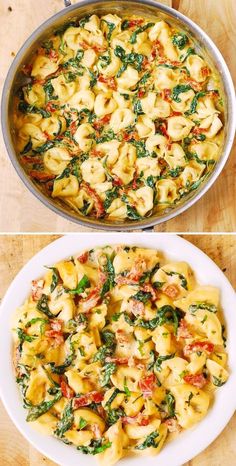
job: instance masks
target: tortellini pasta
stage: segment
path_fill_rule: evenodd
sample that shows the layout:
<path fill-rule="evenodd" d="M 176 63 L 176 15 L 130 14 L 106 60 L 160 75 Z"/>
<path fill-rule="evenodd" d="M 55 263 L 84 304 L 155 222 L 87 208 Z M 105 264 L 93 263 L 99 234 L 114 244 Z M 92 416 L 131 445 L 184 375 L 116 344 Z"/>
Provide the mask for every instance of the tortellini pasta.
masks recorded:
<path fill-rule="evenodd" d="M 14 129 L 16 149 L 26 172 L 45 194 L 69 207 L 80 217 L 91 217 L 118 224 L 140 220 L 153 214 L 160 215 L 185 202 L 186 197 L 199 189 L 216 165 L 224 142 L 224 116 L 219 73 L 209 64 L 205 54 L 186 32 L 176 29 L 158 16 L 148 19 L 133 15 L 121 17 L 110 12 L 100 16 L 93 14 L 79 20 L 74 19 L 61 31 L 57 31 L 41 44 L 32 60 L 22 68 L 30 82 L 21 89 L 15 99 Z"/>
<path fill-rule="evenodd" d="M 169 261 L 162 252 L 133 245 L 108 245 L 82 252 L 48 267 L 45 275 L 32 281 L 32 290 L 25 302 L 16 312 L 13 320 L 14 362 L 16 377 L 27 412 L 27 420 L 33 428 L 73 446 L 83 453 L 96 455 L 100 466 L 111 466 L 129 453 L 158 454 L 171 432 L 180 432 L 193 426 L 206 415 L 216 388 L 225 384 L 229 376 L 221 319 L 220 296 L 218 288 L 197 284 L 193 271 L 186 262 Z M 147 186 L 129 192 L 129 196 L 142 216 L 152 205 L 152 189 Z M 119 199 L 114 199 L 109 208 L 109 215 L 114 218 L 126 215 L 127 203 Z M 68 184 L 60 189 L 70 190 L 75 188 L 73 179 L 65 178 L 57 182 L 68 180 Z M 97 183 L 101 193 L 106 182 Z M 99 160 L 89 159 L 82 163 L 90 161 L 96 164 Z M 98 166 L 94 173 L 99 174 Z"/>

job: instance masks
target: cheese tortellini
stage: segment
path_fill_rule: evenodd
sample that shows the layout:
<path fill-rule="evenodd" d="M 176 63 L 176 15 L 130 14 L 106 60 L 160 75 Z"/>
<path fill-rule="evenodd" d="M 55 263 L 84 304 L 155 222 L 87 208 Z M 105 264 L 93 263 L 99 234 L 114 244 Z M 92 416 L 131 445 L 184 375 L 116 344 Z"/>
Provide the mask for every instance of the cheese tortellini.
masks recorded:
<path fill-rule="evenodd" d="M 186 262 L 168 261 L 163 253 L 157 250 L 125 245 L 107 245 L 77 254 L 48 267 L 44 277 L 33 280 L 31 294 L 16 312 L 13 320 L 14 360 L 16 376 L 27 412 L 27 421 L 40 432 L 52 436 L 75 447 L 83 453 L 96 455 L 100 466 L 111 466 L 131 452 L 138 454 L 158 454 L 171 432 L 180 432 L 193 426 L 206 415 L 214 396 L 214 390 L 227 382 L 228 376 L 224 329 L 221 322 L 220 294 L 218 288 L 197 284 L 193 271 Z M 153 201 L 153 190 L 147 186 L 131 191 L 130 196 L 141 216 L 151 209 Z M 70 199 L 74 188 L 78 191 L 77 177 L 71 176 L 57 181 L 56 188 L 66 191 Z M 113 199 L 108 211 L 113 218 L 126 216 L 127 204 L 120 199 Z M 83 161 L 82 176 L 87 172 L 87 164 L 94 167 L 94 176 L 101 174 L 102 165 L 95 158 Z M 93 186 L 98 185 L 102 196 L 104 182 L 93 179 Z M 61 153 L 61 160 L 66 157 L 66 153 Z"/>
<path fill-rule="evenodd" d="M 197 190 L 210 174 L 218 160 L 223 143 L 224 133 L 224 119 L 219 73 L 209 64 L 205 54 L 185 31 L 178 30 L 159 17 L 147 19 L 133 15 L 121 17 L 111 12 L 102 16 L 92 14 L 78 20 L 73 20 L 61 31 L 57 31 L 40 46 L 32 60 L 23 70 L 28 76 L 29 82 L 16 97 L 14 119 L 17 150 L 25 170 L 45 194 L 68 206 L 80 217 L 95 217 L 118 225 L 126 221 L 138 221 L 153 214 L 160 215 L 174 208 Z"/>

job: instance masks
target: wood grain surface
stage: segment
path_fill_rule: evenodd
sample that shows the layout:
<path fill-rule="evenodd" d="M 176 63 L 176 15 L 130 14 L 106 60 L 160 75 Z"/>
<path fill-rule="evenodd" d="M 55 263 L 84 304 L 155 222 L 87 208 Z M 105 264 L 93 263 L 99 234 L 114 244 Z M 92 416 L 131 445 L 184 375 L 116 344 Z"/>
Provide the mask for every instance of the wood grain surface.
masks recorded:
<path fill-rule="evenodd" d="M 20 180 L 10 162 L 1 135 L 0 140 L 1 173 L 0 198 L 0 207 L 3 212 L 0 222 L 0 231 L 5 232 L 12 231 L 23 232 L 40 231 L 51 232 L 82 231 L 89 230 L 66 220 L 52 212 L 38 201 L 27 189 Z M 236 187 L 235 179 L 236 157 L 236 147 L 235 145 L 227 164 L 221 175 L 209 192 L 195 205 L 178 217 L 155 227 L 155 231 L 168 231 L 185 232 L 204 231 L 231 232 L 236 230 L 236 214 L 235 209 Z M 2 87 L 7 71 L 15 55 L 26 39 L 34 29 L 50 16 L 63 8 L 63 0 L 0 0 L 0 9 L 1 24 L 0 33 L 0 86 Z M 214 41 L 222 53 L 236 83 L 236 53 L 235 49 L 236 37 L 236 15 L 235 0 L 163 0 L 162 2 L 177 9 L 196 22 L 205 30 Z"/>
<path fill-rule="evenodd" d="M 19 235 L 13 236 L 2 235 L 0 238 L 0 297 L 2 298 L 12 280 L 25 263 L 36 253 L 59 236 L 55 235 Z M 0 402 L 0 465 L 3 466 L 55 466 L 55 464 L 43 456 L 32 447 L 22 436 L 17 430 Z M 208 254 L 224 272 L 232 284 L 236 289 L 236 236 L 232 235 L 183 235 L 183 237 L 191 242 Z M 236 466 L 236 446 L 235 441 L 236 413 L 227 426 L 218 438 L 202 453 L 183 466 Z"/>

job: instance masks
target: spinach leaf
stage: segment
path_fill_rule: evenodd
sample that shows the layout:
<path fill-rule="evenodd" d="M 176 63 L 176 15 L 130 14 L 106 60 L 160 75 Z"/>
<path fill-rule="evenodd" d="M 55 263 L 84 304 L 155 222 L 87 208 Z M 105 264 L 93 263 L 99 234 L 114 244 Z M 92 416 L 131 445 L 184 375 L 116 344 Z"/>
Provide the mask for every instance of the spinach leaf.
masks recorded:
<path fill-rule="evenodd" d="M 221 379 L 214 376 L 213 377 L 213 384 L 218 387 L 219 387 L 223 386 L 226 382 L 227 381 L 222 381 Z"/>
<path fill-rule="evenodd" d="M 84 418 L 80 417 L 79 424 L 79 430 L 83 430 L 84 428 L 85 426 L 86 428 L 87 422 Z"/>
<path fill-rule="evenodd" d="M 128 29 L 129 27 L 129 21 L 130 20 L 126 19 L 122 21 L 121 26 L 121 30 L 123 31 Z"/>
<path fill-rule="evenodd" d="M 185 112 L 185 115 L 190 115 L 196 112 L 197 102 L 198 104 L 198 99 L 206 95 L 206 92 L 198 92 L 194 97 L 191 103 L 190 108 L 189 110 Z"/>
<path fill-rule="evenodd" d="M 137 35 L 143 32 L 149 28 L 153 26 L 154 26 L 155 23 L 150 22 L 143 26 L 138 27 L 132 34 L 130 38 L 129 42 L 132 44 L 136 43 L 137 39 Z"/>
<path fill-rule="evenodd" d="M 141 290 L 136 293 L 136 294 L 131 296 L 130 298 L 132 298 L 138 301 L 140 301 L 144 303 L 146 303 L 151 299 L 152 295 L 150 292 L 141 291 Z"/>
<path fill-rule="evenodd" d="M 56 141 L 49 140 L 47 141 L 42 145 L 34 149 L 34 152 L 38 153 L 42 153 L 50 149 L 55 146 Z"/>
<path fill-rule="evenodd" d="M 133 110 L 136 115 L 140 115 L 144 114 L 142 107 L 142 105 L 140 99 L 136 99 L 134 102 Z"/>
<path fill-rule="evenodd" d="M 128 65 L 131 64 L 137 71 L 141 71 L 143 61 L 144 57 L 142 54 L 140 54 L 133 52 L 126 54 L 124 49 L 120 46 L 118 44 L 115 48 L 114 52 L 117 57 L 121 60 L 123 64 L 119 71 L 118 71 L 117 75 L 118 79 L 125 70 L 126 70 Z"/>
<path fill-rule="evenodd" d="M 167 406 L 168 413 L 170 417 L 174 417 L 175 415 L 175 400 L 174 396 L 170 393 L 168 393 L 165 398 L 165 402 Z"/>
<path fill-rule="evenodd" d="M 194 55 L 196 54 L 194 48 L 189 47 L 187 50 L 187 51 L 185 55 L 181 55 L 180 58 L 180 60 L 182 63 L 189 57 L 187 56 Z"/>
<path fill-rule="evenodd" d="M 107 277 L 106 281 L 103 285 L 101 292 L 101 298 L 103 298 L 105 294 L 111 290 L 114 287 L 115 283 L 115 272 L 112 261 L 108 255 L 106 255 L 107 259 L 107 262 L 104 268 L 104 272 L 106 273 Z"/>
<path fill-rule="evenodd" d="M 101 337 L 104 344 L 110 347 L 114 347 L 114 346 L 116 342 L 115 334 L 112 331 L 108 330 L 104 330 L 102 331 L 101 332 Z"/>
<path fill-rule="evenodd" d="M 132 144 L 136 147 L 137 153 L 137 158 L 140 158 L 150 156 L 150 153 L 146 150 L 145 143 L 144 141 L 140 141 L 132 140 L 131 138 L 130 143 Z"/>
<path fill-rule="evenodd" d="M 103 443 L 104 439 L 102 438 L 103 439 L 93 440 L 92 440 L 89 446 L 78 446 L 77 449 L 81 451 L 85 454 L 90 454 L 95 455 L 100 453 L 111 447 L 112 443 L 112 442 L 109 441 L 105 443 Z"/>
<path fill-rule="evenodd" d="M 184 85 L 180 84 L 176 86 L 175 86 L 172 91 L 172 99 L 176 102 L 181 102 L 181 100 L 179 96 L 180 93 L 183 93 L 188 91 L 192 89 L 190 85 Z"/>
<path fill-rule="evenodd" d="M 29 104 L 24 101 L 20 101 L 18 106 L 18 110 L 23 113 L 33 113 L 42 114 L 40 115 L 44 118 L 47 118 L 51 116 L 51 113 L 41 108 L 35 107 L 37 106 L 31 105 Z"/>
<path fill-rule="evenodd" d="M 76 289 L 72 290 L 68 290 L 68 293 L 72 294 L 72 295 L 84 293 L 85 289 L 90 287 L 91 286 L 90 281 L 86 275 L 85 274 L 79 282 Z"/>
<path fill-rule="evenodd" d="M 158 372 L 161 372 L 161 368 L 162 362 L 172 358 L 175 357 L 175 353 L 174 353 L 170 355 L 161 356 L 159 355 L 156 360 L 155 367 Z"/>
<path fill-rule="evenodd" d="M 54 267 L 46 267 L 51 270 L 52 270 L 53 274 L 52 272 L 52 279 L 50 287 L 50 292 L 52 293 L 55 289 L 58 284 L 59 278 L 58 270 Z"/>
<path fill-rule="evenodd" d="M 189 41 L 189 40 L 186 34 L 182 33 L 177 33 L 179 34 L 175 34 L 172 38 L 172 43 L 176 46 L 181 50 L 186 46 Z"/>
<path fill-rule="evenodd" d="M 29 140 L 22 151 L 21 150 L 20 155 L 24 155 L 29 152 L 32 148 L 32 143 L 31 138 L 30 136 Z"/>
<path fill-rule="evenodd" d="M 74 420 L 74 416 L 72 406 L 72 400 L 70 400 L 68 404 L 66 406 L 62 414 L 61 419 L 58 423 L 55 432 L 54 432 L 56 436 L 60 437 L 59 438 L 63 437 L 64 433 L 72 427 Z"/>
<path fill-rule="evenodd" d="M 159 436 L 159 433 L 155 431 L 154 431 L 146 437 L 145 441 L 141 444 L 135 447 L 135 449 L 139 450 L 143 450 L 147 448 L 152 447 L 157 448 L 159 443 L 154 440 Z"/>
<path fill-rule="evenodd" d="M 152 176 L 154 175 L 149 175 L 146 180 L 146 182 L 147 186 L 151 187 L 153 190 L 155 187 L 156 181 L 156 177 Z"/>
<path fill-rule="evenodd" d="M 174 169 L 170 169 L 168 172 L 169 175 L 174 178 L 178 177 L 180 175 L 184 168 L 180 166 L 178 166 Z"/>
<path fill-rule="evenodd" d="M 117 422 L 120 417 L 124 417 L 125 415 L 125 414 L 122 408 L 117 408 L 119 409 L 109 409 L 109 410 L 107 414 L 107 422 L 109 426 L 110 426 Z"/>
<path fill-rule="evenodd" d="M 106 363 L 104 366 L 103 370 L 104 372 L 103 378 L 100 382 L 101 386 L 103 387 L 108 385 L 110 381 L 110 376 L 116 371 L 117 367 L 115 363 Z"/>
<path fill-rule="evenodd" d="M 43 414 L 49 411 L 49 410 L 55 403 L 61 399 L 62 395 L 61 390 L 58 390 L 58 391 L 53 399 L 49 401 L 44 401 L 38 405 L 34 406 L 33 406 L 29 409 L 28 414 L 26 420 L 28 422 L 34 421 L 35 420 Z"/>
<path fill-rule="evenodd" d="M 89 74 L 91 79 L 90 80 L 90 88 L 92 88 L 96 85 L 97 81 L 97 75 L 95 73 L 88 69 Z"/>
<path fill-rule="evenodd" d="M 156 328 L 157 326 L 165 324 L 170 324 L 174 326 L 174 330 L 175 334 L 177 334 L 178 324 L 179 319 L 176 311 L 172 306 L 168 305 L 163 305 L 158 311 L 156 317 L 150 320 L 144 320 L 142 319 L 137 321 L 136 324 L 144 328 L 152 330 Z"/>
<path fill-rule="evenodd" d="M 37 304 L 36 308 L 41 312 L 42 312 L 50 318 L 55 318 L 55 316 L 49 309 L 48 302 L 49 298 L 46 294 L 42 294 L 42 295 Z"/>
<path fill-rule="evenodd" d="M 85 15 L 84 17 L 80 19 L 79 24 L 80 27 L 84 28 L 85 24 L 89 21 L 91 15 Z"/>
<path fill-rule="evenodd" d="M 129 219 L 135 220 L 139 220 L 143 217 L 137 212 L 136 208 L 131 206 L 127 204 L 127 215 Z"/>
<path fill-rule="evenodd" d="M 94 362 L 99 361 L 103 362 L 104 364 L 105 359 L 107 356 L 111 356 L 115 350 L 116 344 L 115 334 L 109 330 L 103 330 L 101 333 L 102 340 L 104 344 L 98 350 L 93 359 Z"/>
<path fill-rule="evenodd" d="M 108 32 L 106 36 L 106 38 L 107 40 L 109 44 L 110 42 L 113 30 L 116 28 L 116 25 L 113 23 L 107 21 L 103 19 L 102 21 L 106 23 L 108 27 Z"/>
<path fill-rule="evenodd" d="M 181 274 L 177 272 L 171 271 L 170 272 L 166 272 L 166 275 L 171 276 L 175 275 L 179 276 L 179 277 L 181 281 L 181 285 L 184 289 L 188 290 L 187 281 L 185 277 Z"/>
<path fill-rule="evenodd" d="M 53 84 L 52 86 L 51 80 L 48 80 L 43 86 L 43 87 L 45 94 L 46 98 L 46 102 L 50 101 L 51 100 L 57 100 L 58 98 L 58 96 L 55 96 L 53 95 L 54 91 Z"/>
<path fill-rule="evenodd" d="M 64 373 L 67 368 L 71 365 L 76 355 L 73 343 L 71 341 L 71 337 L 69 337 L 70 341 L 70 353 L 66 358 L 63 364 L 56 366 L 54 362 L 50 362 L 49 364 L 52 372 L 60 375 Z"/>
<path fill-rule="evenodd" d="M 35 340 L 36 336 L 30 335 L 29 335 L 22 330 L 24 329 L 18 328 L 16 329 L 17 335 L 21 344 L 23 344 L 24 341 L 31 342 L 34 340 Z"/>
<path fill-rule="evenodd" d="M 112 203 L 114 199 L 118 198 L 119 194 L 118 189 L 118 187 L 114 187 L 106 192 L 106 197 L 103 204 L 106 211 L 109 208 Z"/>
<path fill-rule="evenodd" d="M 26 323 L 25 327 L 27 328 L 36 323 L 41 322 L 40 327 L 40 332 L 41 336 L 43 334 L 45 329 L 45 325 L 49 323 L 49 320 L 47 319 L 36 317 L 37 318 L 32 318 L 31 320 Z"/>
<path fill-rule="evenodd" d="M 119 389 L 115 388 L 114 391 L 108 401 L 106 402 L 105 407 L 110 407 L 111 404 L 119 393 L 121 393 L 121 391 Z"/>
<path fill-rule="evenodd" d="M 198 310 L 201 309 L 209 311 L 215 313 L 217 312 L 217 308 L 214 304 L 210 304 L 206 302 L 198 302 L 200 303 L 191 304 L 189 307 L 189 311 L 192 315 L 193 314 Z"/>

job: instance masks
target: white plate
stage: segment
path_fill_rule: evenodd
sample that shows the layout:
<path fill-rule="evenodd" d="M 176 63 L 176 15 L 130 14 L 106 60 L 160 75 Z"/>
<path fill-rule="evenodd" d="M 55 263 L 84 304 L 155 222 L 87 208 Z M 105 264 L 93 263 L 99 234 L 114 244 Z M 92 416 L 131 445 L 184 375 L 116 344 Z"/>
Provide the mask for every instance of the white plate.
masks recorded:
<path fill-rule="evenodd" d="M 204 419 L 193 428 L 183 433 L 175 440 L 166 445 L 157 457 L 138 457 L 120 460 L 119 466 L 142 466 L 144 461 L 146 466 L 179 466 L 192 458 L 208 446 L 220 433 L 226 425 L 233 414 L 235 409 L 236 370 L 236 305 L 235 292 L 224 275 L 212 260 L 207 257 L 204 253 L 187 241 L 175 235 L 148 233 L 96 233 L 92 234 L 84 233 L 65 236 L 55 241 L 35 255 L 20 271 L 10 286 L 3 300 L 0 315 L 0 395 L 9 415 L 19 430 L 35 448 L 55 462 L 63 466 L 78 466 L 79 462 L 85 466 L 96 465 L 95 457 L 83 455 L 71 446 L 65 445 L 56 439 L 36 433 L 25 420 L 26 412 L 23 408 L 17 385 L 13 374 L 12 363 L 12 338 L 10 324 L 10 318 L 15 309 L 22 304 L 30 291 L 31 280 L 39 277 L 45 273 L 44 265 L 51 265 L 61 259 L 66 258 L 84 249 L 90 249 L 96 246 L 121 243 L 159 249 L 165 253 L 170 259 L 187 261 L 193 269 L 200 284 L 218 286 L 221 291 L 221 301 L 227 325 L 227 329 L 230 376 L 226 384 L 217 390 L 214 404 Z"/>

